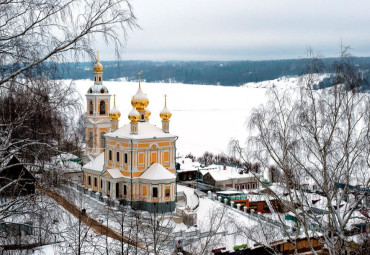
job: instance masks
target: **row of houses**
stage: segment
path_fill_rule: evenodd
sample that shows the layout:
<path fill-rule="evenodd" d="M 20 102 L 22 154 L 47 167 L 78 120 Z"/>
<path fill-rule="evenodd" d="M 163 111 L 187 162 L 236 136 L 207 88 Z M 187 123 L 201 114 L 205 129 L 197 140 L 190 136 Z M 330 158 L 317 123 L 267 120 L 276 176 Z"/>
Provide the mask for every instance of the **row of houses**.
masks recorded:
<path fill-rule="evenodd" d="M 225 164 L 214 164 L 207 166 L 203 166 L 198 162 L 193 162 L 193 160 L 189 158 L 183 158 L 179 160 L 180 169 L 177 170 L 178 176 L 178 181 L 193 181 L 197 180 L 216 187 L 221 187 L 233 189 L 238 190 L 254 190 L 259 188 L 259 184 L 258 179 L 262 179 L 262 175 L 248 172 L 236 166 Z"/>

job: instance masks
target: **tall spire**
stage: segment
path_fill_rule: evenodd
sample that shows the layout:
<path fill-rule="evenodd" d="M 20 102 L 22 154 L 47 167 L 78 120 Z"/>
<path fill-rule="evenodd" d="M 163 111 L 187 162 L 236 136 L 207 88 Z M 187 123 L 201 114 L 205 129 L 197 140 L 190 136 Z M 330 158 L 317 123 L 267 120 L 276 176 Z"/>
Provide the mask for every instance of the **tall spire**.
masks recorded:
<path fill-rule="evenodd" d="M 138 72 L 139 80 L 139 89 L 141 89 L 141 78 L 140 75 L 141 77 L 141 72 Z"/>
<path fill-rule="evenodd" d="M 97 50 L 97 61 L 93 68 L 95 72 L 100 73 L 101 73 L 103 69 L 103 65 L 100 63 L 99 54 L 99 50 Z"/>
<path fill-rule="evenodd" d="M 167 105 L 167 95 L 165 95 L 165 103 L 164 107 L 160 113 L 160 116 L 162 120 L 162 130 L 166 133 L 170 132 L 169 131 L 169 119 L 170 119 L 172 115 L 170 111 L 168 110 Z"/>

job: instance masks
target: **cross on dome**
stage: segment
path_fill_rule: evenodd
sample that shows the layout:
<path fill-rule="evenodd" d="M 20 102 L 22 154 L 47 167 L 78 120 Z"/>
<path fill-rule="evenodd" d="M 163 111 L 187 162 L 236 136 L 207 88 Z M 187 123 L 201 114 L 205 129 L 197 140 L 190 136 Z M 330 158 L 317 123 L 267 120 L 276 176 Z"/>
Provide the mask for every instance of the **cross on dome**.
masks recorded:
<path fill-rule="evenodd" d="M 140 85 L 141 79 L 141 72 L 138 73 L 139 77 L 139 87 L 135 95 L 132 97 L 131 104 L 137 111 L 145 111 L 145 108 L 148 106 L 149 102 L 148 98 L 147 98 L 146 94 L 144 94 L 141 88 L 141 83 Z"/>
<path fill-rule="evenodd" d="M 161 117 L 163 121 L 169 121 L 170 117 L 171 119 L 172 113 L 168 110 L 167 105 L 167 95 L 165 95 L 165 103 L 164 107 L 160 113 L 160 117 Z"/>
<path fill-rule="evenodd" d="M 93 68 L 95 72 L 100 72 L 98 73 L 102 72 L 103 68 L 103 66 L 100 62 L 99 55 L 99 50 L 97 50 L 97 62 L 94 66 Z"/>

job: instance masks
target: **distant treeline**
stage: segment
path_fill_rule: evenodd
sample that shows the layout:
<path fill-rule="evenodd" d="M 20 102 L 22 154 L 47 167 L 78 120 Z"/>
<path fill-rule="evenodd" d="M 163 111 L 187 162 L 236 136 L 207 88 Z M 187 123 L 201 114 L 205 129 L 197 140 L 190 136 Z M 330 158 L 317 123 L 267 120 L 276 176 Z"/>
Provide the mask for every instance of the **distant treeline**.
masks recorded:
<path fill-rule="evenodd" d="M 303 74 L 305 70 L 306 60 L 298 59 L 292 59 L 288 60 L 245 61 L 166 61 L 162 62 L 150 61 L 103 61 L 104 69 L 104 80 L 115 80 L 123 77 L 129 81 L 138 80 L 137 72 L 142 72 L 142 79 L 148 82 L 176 82 L 190 84 L 206 84 L 230 86 L 237 86 L 249 82 L 257 82 L 276 79 L 283 76 L 294 76 Z M 93 79 L 93 74 L 92 67 L 94 63 L 87 62 L 81 63 L 66 63 L 57 65 L 58 71 L 57 79 Z M 370 69 L 370 57 L 361 57 L 352 59 L 355 67 L 368 73 Z M 327 58 L 323 59 L 324 70 L 330 70 L 330 66 L 338 59 L 335 58 Z"/>

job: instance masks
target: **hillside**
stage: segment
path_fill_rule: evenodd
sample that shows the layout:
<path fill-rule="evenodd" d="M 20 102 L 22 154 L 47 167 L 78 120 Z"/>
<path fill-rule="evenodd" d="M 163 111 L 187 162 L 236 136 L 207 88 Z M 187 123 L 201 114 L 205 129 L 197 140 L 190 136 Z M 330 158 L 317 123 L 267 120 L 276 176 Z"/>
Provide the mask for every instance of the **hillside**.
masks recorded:
<path fill-rule="evenodd" d="M 123 61 L 117 62 L 111 61 L 101 62 L 104 66 L 104 80 L 118 80 L 123 79 L 129 81 L 133 81 L 137 80 L 137 72 L 141 71 L 143 74 L 142 78 L 147 82 L 157 82 L 195 84 L 220 85 L 227 86 L 237 86 L 252 82 L 259 82 L 269 80 L 273 80 L 283 76 L 298 76 L 304 73 L 306 61 L 301 59 L 291 59 L 289 60 L 244 61 L 166 61 L 162 62 L 146 61 Z M 58 64 L 58 71 L 57 79 L 92 79 L 91 69 L 93 64 L 87 61 L 82 63 L 72 63 Z M 370 57 L 353 58 L 353 64 L 359 69 L 368 75 L 370 68 Z M 330 66 L 338 59 L 332 58 L 323 59 L 323 72 L 330 72 Z"/>

